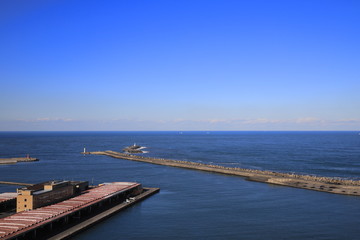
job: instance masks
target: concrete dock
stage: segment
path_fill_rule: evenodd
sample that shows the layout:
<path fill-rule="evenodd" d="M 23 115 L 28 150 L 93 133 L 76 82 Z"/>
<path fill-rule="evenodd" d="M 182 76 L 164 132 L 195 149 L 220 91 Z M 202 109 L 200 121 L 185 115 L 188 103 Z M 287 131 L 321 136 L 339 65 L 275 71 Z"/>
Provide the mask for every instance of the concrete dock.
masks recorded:
<path fill-rule="evenodd" d="M 216 165 L 207 164 L 187 161 L 183 161 L 167 159 L 145 157 L 134 155 L 121 153 L 113 151 L 100 151 L 96 152 L 87 152 L 82 154 L 88 154 L 103 155 L 115 158 L 161 165 L 191 169 L 210 172 L 238 176 L 246 178 L 247 180 L 285 186 L 305 189 L 336 194 L 360 196 L 360 181 L 348 180 L 336 178 L 324 177 L 276 172 L 241 168 L 233 168 Z"/>

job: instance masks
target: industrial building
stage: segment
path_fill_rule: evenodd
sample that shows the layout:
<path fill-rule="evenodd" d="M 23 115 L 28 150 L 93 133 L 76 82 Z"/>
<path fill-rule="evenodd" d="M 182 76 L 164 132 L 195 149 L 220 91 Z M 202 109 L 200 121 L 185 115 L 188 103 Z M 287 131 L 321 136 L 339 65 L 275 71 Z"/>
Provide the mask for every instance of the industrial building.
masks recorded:
<path fill-rule="evenodd" d="M 69 198 L 79 194 L 83 191 L 87 189 L 89 185 L 87 181 L 50 181 L 22 188 L 17 190 L 16 211 L 17 212 L 32 210 L 37 208 L 55 203 Z"/>

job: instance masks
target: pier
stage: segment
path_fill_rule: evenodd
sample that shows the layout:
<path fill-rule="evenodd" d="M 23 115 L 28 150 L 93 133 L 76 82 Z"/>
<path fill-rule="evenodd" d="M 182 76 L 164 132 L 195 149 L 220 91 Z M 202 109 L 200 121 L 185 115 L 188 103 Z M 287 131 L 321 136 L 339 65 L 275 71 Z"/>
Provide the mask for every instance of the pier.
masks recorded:
<path fill-rule="evenodd" d="M 116 213 L 128 207 L 129 207 L 137 202 L 146 198 L 158 192 L 159 192 L 159 188 L 144 188 L 145 190 L 144 192 L 135 197 L 131 198 L 131 201 L 126 201 L 113 207 L 82 222 L 56 235 L 49 238 L 48 240 L 54 240 L 65 239 L 78 233 L 85 230 L 98 222 L 106 219 Z"/>
<path fill-rule="evenodd" d="M 143 188 L 141 184 L 128 182 L 115 182 L 111 183 L 104 183 L 97 187 L 92 188 L 79 195 L 57 203 L 32 210 L 19 212 L 15 214 L 0 219 L 0 239 L 12 240 L 64 239 L 86 229 L 87 228 L 119 211 L 128 207 L 158 192 L 159 188 Z"/>
<path fill-rule="evenodd" d="M 86 152 L 82 154 L 104 155 L 115 158 L 149 163 L 153 164 L 169 166 L 203 171 L 243 177 L 247 180 L 290 187 L 305 189 L 336 194 L 360 196 L 360 181 L 348 180 L 335 178 L 304 175 L 289 173 L 283 173 L 270 171 L 241 168 L 233 168 L 216 165 L 185 161 L 157 158 L 153 158 L 134 155 L 121 153 L 113 151 L 98 151 L 96 152 Z"/>

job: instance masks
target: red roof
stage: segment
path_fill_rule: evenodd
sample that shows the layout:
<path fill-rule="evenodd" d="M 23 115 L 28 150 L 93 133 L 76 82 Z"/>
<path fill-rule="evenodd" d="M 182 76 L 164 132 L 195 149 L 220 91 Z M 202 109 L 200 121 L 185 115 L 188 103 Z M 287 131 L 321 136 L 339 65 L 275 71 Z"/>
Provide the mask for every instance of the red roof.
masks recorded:
<path fill-rule="evenodd" d="M 10 237 L 30 230 L 36 228 L 41 225 L 67 215 L 80 209 L 98 202 L 124 191 L 135 187 L 141 184 L 136 183 L 116 182 L 114 183 L 108 183 L 103 185 L 86 191 L 82 194 L 76 197 L 63 201 L 59 203 L 43 207 L 29 211 L 20 212 L 10 216 L 0 219 L 0 239 Z"/>

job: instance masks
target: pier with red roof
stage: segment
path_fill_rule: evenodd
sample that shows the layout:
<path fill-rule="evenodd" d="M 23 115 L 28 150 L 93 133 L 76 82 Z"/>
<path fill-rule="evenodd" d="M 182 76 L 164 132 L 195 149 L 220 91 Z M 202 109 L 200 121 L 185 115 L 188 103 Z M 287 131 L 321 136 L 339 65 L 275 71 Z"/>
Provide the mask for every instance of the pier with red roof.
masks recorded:
<path fill-rule="evenodd" d="M 159 191 L 159 188 L 143 188 L 140 183 L 128 182 L 112 182 L 110 183 L 103 183 L 96 187 L 91 187 L 79 193 L 75 193 L 72 197 L 50 204 L 31 210 L 28 209 L 0 219 L 0 239 L 14 239 L 18 240 L 25 239 L 63 239 L 83 230 L 97 222 Z M 36 190 L 41 191 L 38 195 L 44 194 L 45 190 Z M 55 195 L 46 195 L 48 198 Z M 37 195 L 36 191 L 31 194 Z M 26 203 L 31 200 L 27 200 Z"/>

